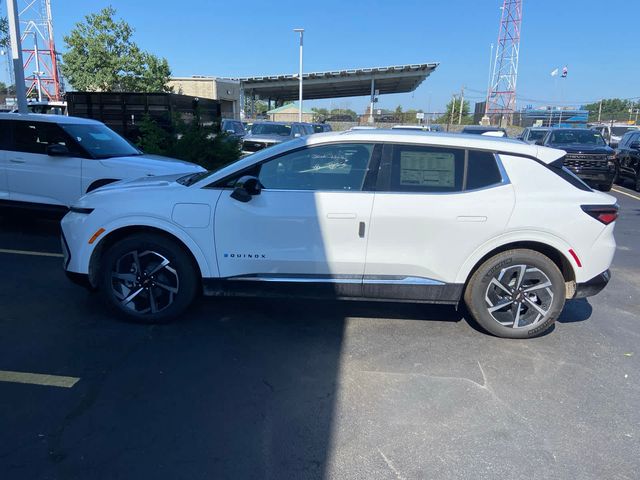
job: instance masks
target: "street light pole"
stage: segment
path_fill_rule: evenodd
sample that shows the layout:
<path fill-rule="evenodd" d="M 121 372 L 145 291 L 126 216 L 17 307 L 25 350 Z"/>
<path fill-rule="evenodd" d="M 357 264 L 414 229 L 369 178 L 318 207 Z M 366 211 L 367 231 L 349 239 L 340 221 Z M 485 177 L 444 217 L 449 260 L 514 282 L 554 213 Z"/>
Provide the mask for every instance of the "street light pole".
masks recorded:
<path fill-rule="evenodd" d="M 293 31 L 299 33 L 299 108 L 298 121 L 302 123 L 303 115 L 303 77 L 302 79 L 303 71 L 303 40 L 304 28 L 297 28 Z"/>
<path fill-rule="evenodd" d="M 24 76 L 21 42 L 19 27 L 18 9 L 16 0 L 7 0 L 7 11 L 11 48 L 11 55 L 14 69 L 15 87 L 19 113 L 28 113 Z"/>

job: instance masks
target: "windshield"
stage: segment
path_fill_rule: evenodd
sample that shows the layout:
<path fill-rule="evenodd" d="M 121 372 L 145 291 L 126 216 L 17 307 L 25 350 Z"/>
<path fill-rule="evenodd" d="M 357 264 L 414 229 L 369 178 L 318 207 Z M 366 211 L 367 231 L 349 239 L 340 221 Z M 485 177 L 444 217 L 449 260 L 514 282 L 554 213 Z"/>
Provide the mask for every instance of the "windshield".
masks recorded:
<path fill-rule="evenodd" d="M 98 124 L 61 124 L 60 126 L 89 153 L 92 157 L 97 159 L 137 155 L 141 155 L 143 153 L 134 147 L 122 137 L 104 125 Z"/>
<path fill-rule="evenodd" d="M 588 130 L 561 130 L 552 132 L 549 141 L 550 144 L 557 145 L 580 144 L 595 145 L 604 146 L 606 144 L 600 133 Z"/>
<path fill-rule="evenodd" d="M 251 129 L 251 134 L 256 135 L 271 135 L 290 136 L 291 132 L 291 125 L 262 123 L 263 124 L 254 124 Z"/>
<path fill-rule="evenodd" d="M 624 135 L 627 132 L 633 130 L 637 130 L 637 128 L 629 127 L 612 127 L 611 130 L 612 135 L 620 137 Z"/>

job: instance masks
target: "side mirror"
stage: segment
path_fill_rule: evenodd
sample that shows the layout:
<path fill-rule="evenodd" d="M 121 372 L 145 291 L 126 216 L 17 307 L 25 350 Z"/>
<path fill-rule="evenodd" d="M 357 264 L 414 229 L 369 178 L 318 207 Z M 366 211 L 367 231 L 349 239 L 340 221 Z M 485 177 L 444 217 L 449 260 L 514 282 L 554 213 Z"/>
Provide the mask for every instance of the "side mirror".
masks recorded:
<path fill-rule="evenodd" d="M 636 150 L 640 150 L 640 141 L 634 141 L 630 143 L 629 148 L 632 149 Z"/>
<path fill-rule="evenodd" d="M 232 129 L 226 129 L 225 132 L 229 134 L 235 134 L 235 131 Z"/>
<path fill-rule="evenodd" d="M 538 139 L 533 143 L 536 145 L 540 146 L 544 146 L 544 138 L 540 138 L 542 139 Z"/>
<path fill-rule="evenodd" d="M 302 135 L 299 133 L 295 133 L 294 136 L 296 138 L 300 137 Z"/>
<path fill-rule="evenodd" d="M 260 195 L 263 186 L 257 178 L 253 176 L 243 176 L 237 181 L 231 194 L 231 198 L 244 203 L 249 202 L 254 195 Z"/>
<path fill-rule="evenodd" d="M 70 156 L 70 153 L 67 147 L 63 145 L 59 144 L 51 144 L 46 147 L 46 151 L 47 155 L 52 156 Z"/>

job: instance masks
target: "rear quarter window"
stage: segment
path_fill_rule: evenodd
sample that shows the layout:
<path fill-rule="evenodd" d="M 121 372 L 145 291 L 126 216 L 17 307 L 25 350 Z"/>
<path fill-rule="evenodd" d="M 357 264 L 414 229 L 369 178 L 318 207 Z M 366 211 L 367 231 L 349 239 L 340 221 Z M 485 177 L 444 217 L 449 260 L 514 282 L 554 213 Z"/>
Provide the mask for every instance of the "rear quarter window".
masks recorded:
<path fill-rule="evenodd" d="M 495 155 L 491 152 L 477 151 L 470 150 L 468 153 L 468 158 L 467 177 L 465 190 L 473 190 L 487 187 L 498 184 L 502 182 L 502 176 L 496 161 Z"/>

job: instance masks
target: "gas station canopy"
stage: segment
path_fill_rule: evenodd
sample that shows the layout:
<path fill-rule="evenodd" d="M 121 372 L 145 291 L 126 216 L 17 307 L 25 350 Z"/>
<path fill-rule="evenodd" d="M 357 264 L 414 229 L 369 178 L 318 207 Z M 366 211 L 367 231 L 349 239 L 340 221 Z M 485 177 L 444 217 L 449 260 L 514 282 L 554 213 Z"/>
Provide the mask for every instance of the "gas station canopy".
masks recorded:
<path fill-rule="evenodd" d="M 371 95 L 374 89 L 380 94 L 402 93 L 414 91 L 437 67 L 439 63 L 424 63 L 393 66 L 354 69 L 307 73 L 303 73 L 303 99 L 320 99 Z M 272 99 L 278 101 L 288 101 L 298 99 L 298 92 L 299 82 L 298 75 L 274 75 L 231 79 L 240 83 L 245 95 L 249 97 L 256 96 L 262 99 Z"/>

